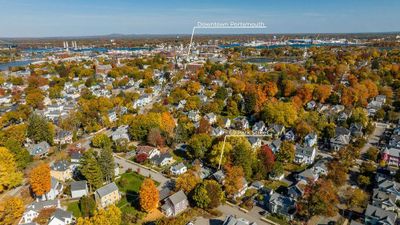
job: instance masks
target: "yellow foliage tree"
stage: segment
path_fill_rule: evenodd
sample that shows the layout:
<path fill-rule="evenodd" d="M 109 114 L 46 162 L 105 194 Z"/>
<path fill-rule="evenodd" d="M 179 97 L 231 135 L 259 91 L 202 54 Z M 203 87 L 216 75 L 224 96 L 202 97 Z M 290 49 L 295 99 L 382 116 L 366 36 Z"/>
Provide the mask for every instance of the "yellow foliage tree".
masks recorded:
<path fill-rule="evenodd" d="M 122 214 L 119 208 L 114 205 L 112 205 L 106 209 L 101 209 L 95 212 L 93 216 L 94 217 L 87 217 L 83 218 L 83 217 L 78 218 L 76 225 L 120 225 L 121 223 L 121 216 Z"/>
<path fill-rule="evenodd" d="M 22 215 L 24 211 L 24 204 L 21 198 L 13 197 L 5 200 L 4 202 L 0 203 L 0 224 L 5 225 L 10 225 L 15 224 L 15 220 L 16 222 Z"/>
<path fill-rule="evenodd" d="M 186 193 L 188 193 L 194 189 L 198 183 L 202 182 L 201 181 L 200 177 L 197 175 L 195 171 L 189 171 L 179 176 L 176 181 L 176 189 L 178 190 L 182 190 Z"/>
<path fill-rule="evenodd" d="M 143 210 L 147 212 L 150 212 L 158 207 L 159 197 L 159 192 L 154 183 L 154 181 L 149 178 L 146 178 L 143 182 L 140 189 L 139 193 L 140 199 L 140 205 Z"/>
<path fill-rule="evenodd" d="M 29 179 L 29 180 L 32 190 L 35 194 L 35 195 L 40 196 L 50 191 L 51 185 L 51 183 L 50 168 L 48 164 L 41 164 L 33 169 L 30 174 Z"/>
<path fill-rule="evenodd" d="M 8 149 L 4 147 L 0 147 L 0 193 L 11 188 L 18 186 L 22 181 L 23 175 L 21 172 L 17 171 L 17 168 L 15 160 L 13 155 Z"/>

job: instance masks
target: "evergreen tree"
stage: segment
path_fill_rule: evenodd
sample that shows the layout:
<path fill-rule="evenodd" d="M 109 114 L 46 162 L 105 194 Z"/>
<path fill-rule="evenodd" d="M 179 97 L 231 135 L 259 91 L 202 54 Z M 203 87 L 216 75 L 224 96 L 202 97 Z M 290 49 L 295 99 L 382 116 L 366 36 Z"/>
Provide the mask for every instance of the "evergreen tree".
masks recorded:
<path fill-rule="evenodd" d="M 112 182 L 114 179 L 115 174 L 114 173 L 114 169 L 115 165 L 114 160 L 111 149 L 109 148 L 104 148 L 106 149 L 102 149 L 100 155 L 99 160 L 99 164 L 103 175 L 103 179 L 107 182 Z"/>
<path fill-rule="evenodd" d="M 50 144 L 54 143 L 53 142 L 54 132 L 51 126 L 46 119 L 42 116 L 35 114 L 33 114 L 29 117 L 27 131 L 27 136 L 36 143 L 38 143 L 42 141 L 46 141 Z"/>
<path fill-rule="evenodd" d="M 93 153 L 94 152 L 90 150 L 90 151 L 84 153 L 82 160 L 81 159 L 80 171 L 82 174 L 87 180 L 91 189 L 91 190 L 96 189 L 102 186 L 103 182 L 103 176 L 102 171 Z"/>

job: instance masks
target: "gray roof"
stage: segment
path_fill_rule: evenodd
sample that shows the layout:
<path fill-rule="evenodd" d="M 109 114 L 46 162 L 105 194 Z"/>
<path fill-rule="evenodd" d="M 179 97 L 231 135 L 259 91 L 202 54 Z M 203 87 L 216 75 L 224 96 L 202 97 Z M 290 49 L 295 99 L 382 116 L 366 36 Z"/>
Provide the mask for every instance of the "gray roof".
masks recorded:
<path fill-rule="evenodd" d="M 296 146 L 296 154 L 297 154 L 305 156 L 311 157 L 314 151 L 314 148 L 312 147 L 297 145 Z"/>
<path fill-rule="evenodd" d="M 37 144 L 32 145 L 28 147 L 28 152 L 29 150 L 30 155 L 34 156 L 36 155 L 40 155 L 49 151 L 50 145 L 45 141 L 43 141 Z"/>
<path fill-rule="evenodd" d="M 62 160 L 54 162 L 52 166 L 51 167 L 52 170 L 59 171 L 64 171 L 68 169 L 69 167 L 69 162 L 68 162 L 65 160 Z"/>
<path fill-rule="evenodd" d="M 72 182 L 71 185 L 71 191 L 84 190 L 88 189 L 87 188 L 87 181 L 85 180 L 83 180 L 81 181 Z"/>
<path fill-rule="evenodd" d="M 389 211 L 384 210 L 378 207 L 372 205 L 368 205 L 366 210 L 365 212 L 365 216 L 376 218 L 380 221 L 384 221 L 389 224 L 394 225 L 397 218 L 397 217 L 396 213 Z"/>
<path fill-rule="evenodd" d="M 179 170 L 185 167 L 186 167 L 183 162 L 181 162 L 178 164 L 173 166 L 174 171 L 175 170 Z"/>
<path fill-rule="evenodd" d="M 181 202 L 187 200 L 187 197 L 182 190 L 179 191 L 169 197 L 168 198 L 173 205 L 176 205 Z"/>
<path fill-rule="evenodd" d="M 26 211 L 33 210 L 38 212 L 39 211 L 43 209 L 43 208 L 56 207 L 58 206 L 58 200 L 47 200 L 49 201 L 44 201 L 34 202 L 27 206 Z"/>
<path fill-rule="evenodd" d="M 236 218 L 232 215 L 228 215 L 230 216 L 227 216 L 222 225 L 258 225 L 254 222 L 250 222 L 242 218 Z"/>
<path fill-rule="evenodd" d="M 111 183 L 106 185 L 96 190 L 96 193 L 101 197 L 103 197 L 109 194 L 115 192 L 113 191 L 118 191 L 118 189 L 117 185 L 113 182 Z"/>
<path fill-rule="evenodd" d="M 62 209 L 57 208 L 53 215 L 55 217 L 61 220 L 64 220 L 64 218 L 72 218 L 72 213 L 68 211 L 66 211 Z"/>
<path fill-rule="evenodd" d="M 163 154 L 157 155 L 151 159 L 151 161 L 158 165 L 160 165 L 163 161 L 164 160 L 169 158 L 173 158 L 171 154 L 169 153 L 165 153 Z"/>

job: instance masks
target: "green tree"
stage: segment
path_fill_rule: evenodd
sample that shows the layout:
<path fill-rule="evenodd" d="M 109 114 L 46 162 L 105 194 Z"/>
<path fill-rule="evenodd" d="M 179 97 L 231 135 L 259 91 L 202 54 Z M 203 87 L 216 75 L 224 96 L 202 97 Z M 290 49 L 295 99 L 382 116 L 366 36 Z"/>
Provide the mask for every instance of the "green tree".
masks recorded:
<path fill-rule="evenodd" d="M 29 117 L 27 131 L 27 136 L 36 143 L 43 141 L 45 141 L 51 144 L 53 143 L 54 131 L 54 130 L 51 124 L 45 118 L 41 116 L 36 114 L 33 114 Z"/>
<path fill-rule="evenodd" d="M 92 196 L 83 196 L 79 201 L 80 210 L 82 214 L 82 216 L 86 217 L 90 217 L 93 216 L 96 209 L 96 203 Z"/>
<path fill-rule="evenodd" d="M 112 148 L 105 148 L 101 150 L 99 160 L 99 164 L 103 175 L 103 179 L 108 182 L 112 182 L 114 179 L 115 174 L 114 173 L 114 169 L 115 165 L 113 155 L 111 149 Z"/>
<path fill-rule="evenodd" d="M 205 209 L 206 207 L 207 209 L 211 201 L 209 197 L 204 183 L 200 183 L 195 189 L 192 198 L 195 203 L 197 207 Z"/>
<path fill-rule="evenodd" d="M 192 137 L 188 142 L 188 156 L 194 159 L 195 158 L 199 158 L 199 159 L 203 158 L 208 149 L 211 147 L 212 141 L 211 137 L 207 134 L 196 134 L 192 136 Z"/>
<path fill-rule="evenodd" d="M 241 142 L 236 145 L 233 148 L 231 156 L 232 158 L 232 162 L 234 165 L 241 166 L 245 175 L 246 179 L 250 179 L 252 172 L 252 159 L 253 157 L 251 148 L 249 144 L 245 142 Z"/>
<path fill-rule="evenodd" d="M 26 148 L 22 147 L 20 142 L 19 142 L 13 138 L 8 138 L 4 144 L 5 147 L 10 150 L 10 152 L 14 154 L 14 157 L 18 168 L 20 169 L 24 169 L 32 160 L 32 158 Z"/>
<path fill-rule="evenodd" d="M 102 148 L 107 148 L 111 147 L 112 143 L 110 138 L 105 134 L 103 133 L 99 133 L 101 134 L 97 134 L 93 137 L 92 142 L 93 147 Z"/>
<path fill-rule="evenodd" d="M 99 165 L 98 161 L 96 159 L 92 150 L 89 150 L 83 154 L 80 165 L 80 171 L 83 176 L 88 180 L 89 186 L 93 189 L 91 190 L 96 189 L 102 186 L 103 182 L 103 176 L 101 168 Z"/>
<path fill-rule="evenodd" d="M 274 123 L 281 124 L 287 127 L 293 126 L 298 117 L 298 113 L 293 103 L 287 102 L 283 102 L 280 101 L 276 102 L 269 102 L 261 113 L 262 116 L 267 123 Z"/>
<path fill-rule="evenodd" d="M 279 150 L 276 154 L 276 158 L 278 161 L 287 163 L 289 162 L 293 162 L 293 161 L 295 157 L 295 145 L 288 141 L 283 141 Z"/>

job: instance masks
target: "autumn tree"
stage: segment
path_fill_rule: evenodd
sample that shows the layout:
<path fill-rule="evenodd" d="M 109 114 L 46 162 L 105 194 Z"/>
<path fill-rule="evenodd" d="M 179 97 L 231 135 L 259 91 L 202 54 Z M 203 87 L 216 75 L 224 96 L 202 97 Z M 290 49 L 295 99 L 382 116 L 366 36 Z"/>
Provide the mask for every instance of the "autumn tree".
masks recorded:
<path fill-rule="evenodd" d="M 149 178 L 146 178 L 141 185 L 139 193 L 140 203 L 141 208 L 146 212 L 150 212 L 158 207 L 159 197 L 159 192 L 157 188 L 154 183 L 154 181 Z"/>
<path fill-rule="evenodd" d="M 368 195 L 366 192 L 359 188 L 351 188 L 351 187 L 347 189 L 345 193 L 345 198 L 349 207 L 365 207 L 368 202 Z"/>
<path fill-rule="evenodd" d="M 161 115 L 161 129 L 166 132 L 169 136 L 173 136 L 176 125 L 175 121 L 172 115 L 168 112 L 163 112 Z"/>
<path fill-rule="evenodd" d="M 31 187 L 32 190 L 36 196 L 41 196 L 45 194 L 50 191 L 51 187 L 51 183 L 50 168 L 48 164 L 44 163 L 37 166 L 31 171 L 29 176 L 29 180 Z"/>
<path fill-rule="evenodd" d="M 79 217 L 76 224 L 79 225 L 120 225 L 121 223 L 121 215 L 122 215 L 121 211 L 117 206 L 113 205 L 112 205 L 106 209 L 100 209 L 94 213 L 95 214 L 91 217 Z"/>
<path fill-rule="evenodd" d="M 160 129 L 156 128 L 154 128 L 150 130 L 148 135 L 147 136 L 147 143 L 153 146 L 164 147 L 165 143 L 165 139 L 162 135 Z"/>
<path fill-rule="evenodd" d="M 0 147 L 0 193 L 4 191 L 15 187 L 21 184 L 23 178 L 23 174 L 17 170 L 17 166 L 13 155 L 8 149 L 4 147 Z"/>
<path fill-rule="evenodd" d="M 0 203 L 0 224 L 7 225 L 13 225 L 14 223 L 20 219 L 25 209 L 24 208 L 24 204 L 21 198 L 16 197 L 6 198 L 3 202 Z"/>
<path fill-rule="evenodd" d="M 266 104 L 266 106 L 262 112 L 262 116 L 267 123 L 274 123 L 283 125 L 287 127 L 293 126 L 298 116 L 296 109 L 293 104 L 294 103 L 287 103 L 279 101 L 277 102 L 270 102 Z"/>
<path fill-rule="evenodd" d="M 195 158 L 199 159 L 203 158 L 208 149 L 210 148 L 212 144 L 212 140 L 210 136 L 206 134 L 194 134 L 188 142 L 188 150 L 187 152 L 188 156 L 194 159 Z"/>
<path fill-rule="evenodd" d="M 175 186 L 176 190 L 182 190 L 187 194 L 191 192 L 196 186 L 198 184 L 201 182 L 201 178 L 199 176 L 196 171 L 190 170 L 185 173 L 180 175 L 176 180 L 176 182 Z"/>
<path fill-rule="evenodd" d="M 225 173 L 226 177 L 224 183 L 225 192 L 226 192 L 228 196 L 232 196 L 238 192 L 242 187 L 243 189 L 244 181 L 244 176 L 243 169 L 239 166 L 234 166 L 228 165 L 226 166 L 225 167 Z"/>
<path fill-rule="evenodd" d="M 268 145 L 263 145 L 260 150 L 258 156 L 258 157 L 263 164 L 264 165 L 264 169 L 268 174 L 273 169 L 275 161 L 275 157 L 271 149 Z"/>
<path fill-rule="evenodd" d="M 314 95 L 315 99 L 319 101 L 321 103 L 325 103 L 325 102 L 329 97 L 330 96 L 332 91 L 332 87 L 329 85 L 318 85 L 314 90 Z"/>
<path fill-rule="evenodd" d="M 79 204 L 80 210 L 82 214 L 84 217 L 88 217 L 93 216 L 96 208 L 96 203 L 92 196 L 82 196 L 80 200 L 79 199 Z"/>
<path fill-rule="evenodd" d="M 212 148 L 207 155 L 207 158 L 210 163 L 215 167 L 216 167 L 219 165 L 220 159 L 221 159 L 221 163 L 221 165 L 225 165 L 225 164 L 227 161 L 227 159 L 231 152 L 233 147 L 232 146 L 229 142 L 225 142 L 225 147 L 223 141 L 220 141 L 212 147 Z M 221 154 L 223 150 L 222 159 L 221 158 L 221 155 Z M 224 146 L 224 150 L 223 148 Z"/>
<path fill-rule="evenodd" d="M 278 161 L 288 163 L 293 162 L 293 161 L 295 157 L 295 145 L 288 141 L 283 141 L 281 144 L 279 151 L 276 154 L 276 158 Z"/>
<path fill-rule="evenodd" d="M 319 215 L 326 216 L 330 217 L 336 215 L 337 211 L 337 207 L 336 206 L 339 202 L 337 194 L 336 188 L 333 183 L 329 180 L 320 179 L 317 182 L 307 185 L 304 196 L 298 203 L 298 210 L 300 215 L 306 218 L 311 218 L 312 216 Z"/>
<path fill-rule="evenodd" d="M 101 133 L 97 134 L 92 138 L 92 142 L 90 143 L 94 146 L 92 147 L 101 148 L 107 148 L 111 147 L 112 143 L 110 138 L 105 134 L 104 133 Z"/>

